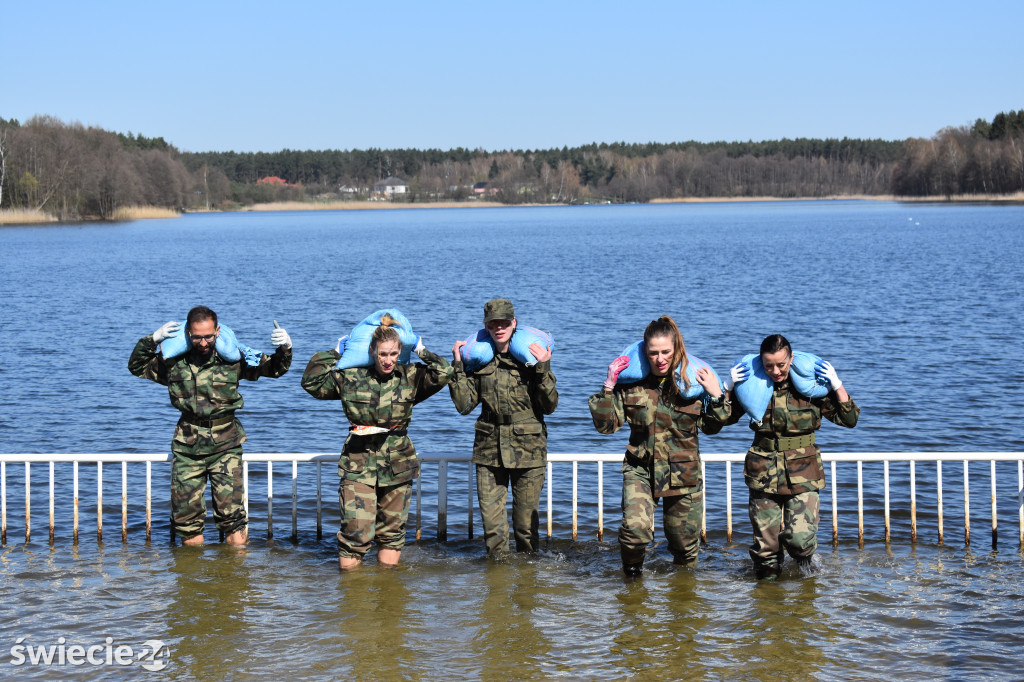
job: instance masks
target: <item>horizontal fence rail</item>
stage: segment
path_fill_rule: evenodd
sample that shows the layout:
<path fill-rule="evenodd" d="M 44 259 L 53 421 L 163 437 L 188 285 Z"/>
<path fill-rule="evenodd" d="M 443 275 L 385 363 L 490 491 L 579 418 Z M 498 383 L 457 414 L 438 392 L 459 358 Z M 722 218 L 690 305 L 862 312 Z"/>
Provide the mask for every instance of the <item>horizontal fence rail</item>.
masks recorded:
<path fill-rule="evenodd" d="M 923 463 L 935 466 L 935 500 L 938 543 L 944 543 L 943 463 L 961 464 L 963 479 L 963 528 L 965 545 L 970 545 L 970 465 L 988 463 L 991 495 L 991 539 L 994 547 L 998 532 L 996 462 L 1017 462 L 1016 506 L 1019 544 L 1024 548 L 1024 452 L 892 452 L 888 453 L 835 453 L 823 455 L 831 504 L 832 537 L 834 545 L 839 539 L 839 502 L 836 489 L 847 482 L 837 478 L 837 463 L 856 463 L 857 535 L 860 546 L 864 544 L 864 464 L 882 464 L 884 500 L 884 539 L 887 544 L 891 541 L 890 490 L 889 469 L 891 463 L 909 463 L 910 542 L 917 542 L 917 464 Z M 152 465 L 171 462 L 170 454 L 20 454 L 0 455 L 0 543 L 7 544 L 8 517 L 7 467 L 24 467 L 24 540 L 31 540 L 31 485 L 33 464 L 48 465 L 49 539 L 53 544 L 55 529 L 55 463 L 72 463 L 72 535 L 75 543 L 79 540 L 80 465 L 96 466 L 96 539 L 103 539 L 103 485 L 104 465 L 119 465 L 121 482 L 121 540 L 128 541 L 128 465 L 145 465 L 145 535 L 148 542 L 152 532 Z M 267 538 L 273 538 L 273 521 L 275 464 L 290 465 L 291 539 L 298 538 L 299 463 L 316 466 L 316 537 L 323 537 L 323 463 L 337 465 L 338 453 L 246 453 L 243 457 L 244 506 L 249 513 L 249 465 L 255 463 L 266 464 L 267 498 L 266 502 Z M 553 537 L 555 466 L 562 475 L 564 464 L 571 464 L 571 537 L 578 540 L 579 465 L 596 465 L 596 511 L 597 539 L 603 539 L 605 523 L 604 514 L 605 463 L 622 464 L 622 453 L 550 453 L 547 466 L 546 530 L 548 538 Z M 468 538 L 473 538 L 474 491 L 475 473 L 468 455 L 419 455 L 420 462 L 437 464 L 437 540 L 447 541 L 449 463 L 467 463 L 466 500 Z M 746 453 L 701 454 L 705 481 L 709 467 L 724 467 L 724 490 L 705 488 L 702 539 L 707 540 L 707 496 L 724 494 L 726 539 L 733 540 L 733 470 L 737 464 L 742 491 L 742 465 Z M 415 498 L 416 540 L 421 539 L 423 475 L 416 479 Z"/>

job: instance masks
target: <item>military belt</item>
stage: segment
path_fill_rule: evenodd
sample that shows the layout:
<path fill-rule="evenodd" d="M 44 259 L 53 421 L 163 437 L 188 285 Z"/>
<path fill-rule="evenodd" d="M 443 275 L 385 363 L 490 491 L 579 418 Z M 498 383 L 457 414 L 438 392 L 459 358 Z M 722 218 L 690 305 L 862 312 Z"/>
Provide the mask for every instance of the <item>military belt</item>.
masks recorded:
<path fill-rule="evenodd" d="M 780 452 L 799 449 L 815 445 L 815 434 L 811 433 L 803 435 L 790 437 L 768 436 L 759 436 L 754 439 L 753 447 L 763 450 Z"/>
<path fill-rule="evenodd" d="M 180 417 L 179 422 L 187 423 L 200 428 L 210 428 L 231 423 L 235 420 L 233 415 L 212 419 L 197 419 L 188 415 L 183 415 Z"/>
<path fill-rule="evenodd" d="M 523 410 L 507 414 L 496 413 L 489 410 L 482 410 L 479 420 L 498 425 L 509 425 L 530 420 L 536 420 L 536 416 L 533 410 Z"/>

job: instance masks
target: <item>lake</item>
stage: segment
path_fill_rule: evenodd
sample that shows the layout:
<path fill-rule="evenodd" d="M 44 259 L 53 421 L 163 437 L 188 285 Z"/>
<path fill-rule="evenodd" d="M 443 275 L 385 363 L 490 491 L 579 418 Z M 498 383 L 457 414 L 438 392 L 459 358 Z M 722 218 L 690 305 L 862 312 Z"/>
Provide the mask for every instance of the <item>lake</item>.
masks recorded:
<path fill-rule="evenodd" d="M 1024 451 L 1020 273 L 1024 267 L 1024 206 L 931 205 L 852 201 L 212 214 L 112 225 L 5 228 L 0 231 L 0 304 L 6 333 L 0 335 L 0 453 L 167 452 L 176 417 L 164 388 L 129 375 L 126 362 L 136 340 L 199 303 L 210 306 L 249 345 L 267 350 L 274 319 L 290 332 L 295 356 L 290 374 L 242 386 L 248 452 L 338 452 L 347 426 L 337 402 L 315 401 L 298 384 L 304 364 L 372 311 L 394 306 L 406 314 L 429 348 L 450 357 L 451 344 L 480 327 L 483 302 L 497 296 L 512 298 L 520 322 L 552 332 L 560 405 L 549 422 L 551 452 L 622 452 L 626 436 L 601 436 L 593 428 L 585 400 L 601 386 L 608 363 L 662 313 L 676 318 L 690 351 L 723 373 L 771 332 L 831 361 L 863 413 L 854 431 L 825 424 L 818 435 L 823 452 Z M 33 537 L 23 542 L 23 467 L 7 466 L 8 542 L 0 550 L 0 665 L 25 678 L 53 678 L 57 665 L 15 663 L 14 646 L 130 645 L 159 639 L 170 679 L 262 677 L 290 673 L 313 677 L 456 678 L 791 677 L 876 679 L 884 676 L 1017 678 L 1024 612 L 1024 559 L 1016 537 L 1016 465 L 999 467 L 1000 541 L 963 545 L 960 467 L 947 470 L 946 544 L 936 544 L 933 464 L 918 465 L 918 544 L 909 543 L 906 466 L 893 465 L 894 542 L 882 541 L 880 469 L 865 465 L 866 543 L 859 548 L 850 516 L 833 549 L 825 491 L 821 543 L 824 573 L 808 580 L 789 570 L 778 584 L 757 585 L 750 570 L 742 477 L 733 467 L 735 538 L 724 537 L 720 469 L 709 467 L 708 538 L 697 570 L 675 570 L 660 535 L 642 582 L 622 581 L 615 538 L 620 484 L 616 466 L 605 466 L 605 539 L 597 541 L 593 513 L 581 520 L 580 541 L 571 542 L 567 469 L 556 469 L 554 537 L 538 555 L 496 563 L 484 560 L 482 540 L 465 538 L 465 465 L 452 465 L 449 542 L 437 542 L 432 523 L 436 465 L 424 465 L 424 540 L 407 548 L 398 570 L 382 570 L 372 561 L 354 574 L 338 575 L 332 533 L 337 524 L 334 467 L 325 466 L 326 533 L 318 540 L 309 520 L 315 507 L 311 468 L 300 474 L 300 533 L 287 541 L 288 484 L 275 485 L 276 540 L 265 538 L 265 467 L 253 464 L 251 545 L 245 549 L 172 547 L 167 541 L 167 465 L 154 465 L 154 537 L 145 543 L 139 469 L 131 469 L 129 542 L 119 541 L 119 467 L 108 467 L 105 543 L 95 541 L 95 466 L 81 468 L 83 538 L 70 542 L 70 464 L 57 464 L 57 537 L 51 547 L 45 530 L 46 466 L 33 466 Z M 421 453 L 469 453 L 473 418 L 458 416 L 445 390 L 416 408 L 410 434 Z M 751 433 L 742 423 L 700 441 L 704 452 L 745 452 Z M 972 467 L 972 510 L 989 511 L 988 467 Z M 855 467 L 839 465 L 841 508 L 855 510 Z M 97 666 L 65 664 L 60 675 L 96 676 Z M 581 467 L 581 497 L 594 497 L 595 477 Z"/>

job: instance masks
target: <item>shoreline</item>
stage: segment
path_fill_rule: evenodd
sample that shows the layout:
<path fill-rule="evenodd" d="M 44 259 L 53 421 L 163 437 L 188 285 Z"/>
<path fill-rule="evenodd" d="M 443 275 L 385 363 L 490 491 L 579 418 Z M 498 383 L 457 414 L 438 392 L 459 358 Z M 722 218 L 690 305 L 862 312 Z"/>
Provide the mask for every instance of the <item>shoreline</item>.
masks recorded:
<path fill-rule="evenodd" d="M 532 207 L 623 205 L 607 203 L 579 204 L 506 204 L 490 201 L 454 201 L 423 203 L 402 203 L 382 201 L 288 201 L 252 205 L 233 210 L 195 209 L 180 212 L 154 207 L 132 207 L 119 215 L 119 220 L 109 221 L 90 219 L 63 222 L 39 210 L 11 209 L 0 210 L 0 226 L 27 226 L 113 222 L 179 217 L 186 213 L 268 212 L 273 211 L 289 212 L 331 210 L 385 210 L 461 208 L 513 208 Z M 848 201 L 869 201 L 911 203 L 932 203 L 955 204 L 961 203 L 1024 204 L 1024 191 L 1006 195 L 966 195 L 911 197 L 891 195 L 837 195 L 822 197 L 706 197 L 658 198 L 650 200 L 648 204 L 699 204 L 777 202 Z"/>

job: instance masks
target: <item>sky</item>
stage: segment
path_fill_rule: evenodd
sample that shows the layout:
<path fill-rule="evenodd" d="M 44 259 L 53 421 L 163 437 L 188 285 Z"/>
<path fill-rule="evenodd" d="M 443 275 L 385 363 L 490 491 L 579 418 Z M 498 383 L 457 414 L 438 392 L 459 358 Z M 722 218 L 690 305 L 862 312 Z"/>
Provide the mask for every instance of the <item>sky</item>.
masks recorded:
<path fill-rule="evenodd" d="M 1024 1 L 996 0 L 984 3 L 906 0 L 839 2 L 561 2 L 474 3 L 217 0 L 162 2 L 7 1 L 1 11 L 0 117 L 24 121 L 35 115 L 164 139 L 184 151 L 276 151 L 284 149 L 463 148 L 488 150 L 541 149 L 605 142 L 737 141 L 808 137 L 900 139 L 931 136 L 947 126 L 966 126 L 1004 111 L 1024 109 L 1024 75 L 1019 50 Z"/>

